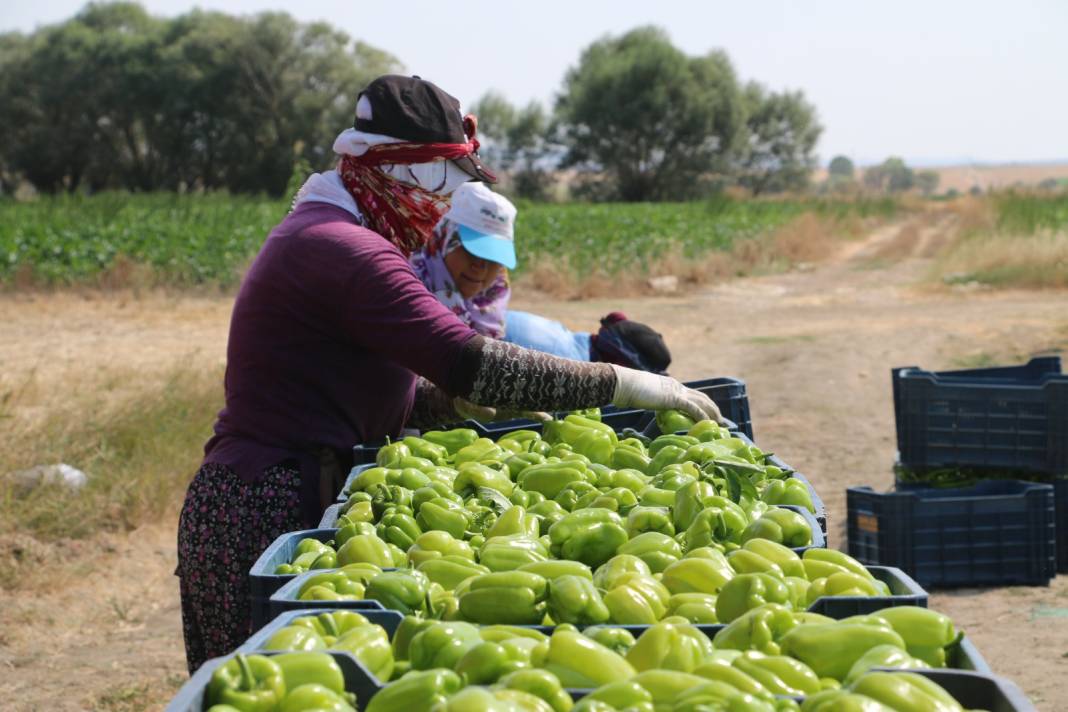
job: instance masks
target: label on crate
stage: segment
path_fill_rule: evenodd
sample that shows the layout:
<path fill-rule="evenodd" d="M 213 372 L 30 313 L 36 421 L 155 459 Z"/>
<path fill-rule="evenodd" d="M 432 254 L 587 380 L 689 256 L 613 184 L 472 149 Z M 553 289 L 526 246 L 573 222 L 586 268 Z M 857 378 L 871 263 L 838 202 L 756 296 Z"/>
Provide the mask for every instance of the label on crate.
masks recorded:
<path fill-rule="evenodd" d="M 856 519 L 857 528 L 863 531 L 871 533 L 879 533 L 878 518 L 870 514 L 857 514 Z"/>

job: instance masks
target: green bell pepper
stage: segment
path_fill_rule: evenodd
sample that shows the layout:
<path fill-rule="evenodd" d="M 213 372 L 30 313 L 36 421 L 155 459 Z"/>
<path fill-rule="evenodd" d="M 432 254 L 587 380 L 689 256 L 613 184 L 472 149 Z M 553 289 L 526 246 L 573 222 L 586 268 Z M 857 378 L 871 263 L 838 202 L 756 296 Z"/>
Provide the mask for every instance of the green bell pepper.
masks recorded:
<path fill-rule="evenodd" d="M 612 468 L 634 470 L 644 474 L 648 469 L 651 459 L 644 451 L 621 444 L 614 448 L 608 463 Z"/>
<path fill-rule="evenodd" d="M 645 562 L 653 573 L 660 573 L 679 560 L 683 554 L 681 547 L 673 538 L 658 532 L 645 532 L 632 538 L 617 549 L 619 554 L 627 554 L 636 556 Z"/>
<path fill-rule="evenodd" d="M 930 667 L 927 663 L 908 654 L 904 649 L 890 645 L 880 645 L 870 649 L 856 661 L 843 681 L 847 685 L 853 682 L 873 668 L 920 669 L 925 669 Z"/>
<path fill-rule="evenodd" d="M 784 576 L 806 578 L 806 573 L 801 558 L 791 549 L 779 543 L 764 539 L 750 539 L 742 545 L 742 550 L 752 552 L 777 565 L 782 572 Z M 812 549 L 806 551 L 806 555 Z"/>
<path fill-rule="evenodd" d="M 809 587 L 806 597 L 806 605 L 811 605 L 821 597 L 848 596 L 876 596 L 881 595 L 881 591 L 868 579 L 857 575 L 851 572 L 839 572 L 827 577 L 814 580 Z"/>
<path fill-rule="evenodd" d="M 690 556 L 680 559 L 663 571 L 662 582 L 673 594 L 717 594 L 730 581 L 735 578 L 735 573 L 721 552 L 713 549 L 709 551 L 719 556 Z"/>
<path fill-rule="evenodd" d="M 529 466 L 523 470 L 517 481 L 519 487 L 525 490 L 539 493 L 548 499 L 553 499 L 568 485 L 575 482 L 587 482 L 588 478 L 585 467 L 579 463 L 569 462 L 547 462 L 543 464 Z"/>
<path fill-rule="evenodd" d="M 408 659 L 413 670 L 423 670 L 441 667 L 453 669 L 466 652 L 482 641 L 477 627 L 468 623 L 460 622 L 438 622 L 424 628 L 411 639 L 408 649 Z"/>
<path fill-rule="evenodd" d="M 538 574 L 551 581 L 562 576 L 576 576 L 592 581 L 593 577 L 590 568 L 581 562 L 565 560 L 546 560 L 522 565 L 517 570 Z"/>
<path fill-rule="evenodd" d="M 402 439 L 403 444 L 408 447 L 410 452 L 415 456 L 427 459 L 435 465 L 444 465 L 449 457 L 449 451 L 442 445 L 433 443 L 421 437 L 408 436 Z"/>
<path fill-rule="evenodd" d="M 439 584 L 444 588 L 451 591 L 463 581 L 468 578 L 490 572 L 490 569 L 462 556 L 448 555 L 443 557 L 425 560 L 416 567 L 418 571 L 424 573 L 431 582 Z"/>
<path fill-rule="evenodd" d="M 772 505 L 791 505 L 804 507 L 814 514 L 815 510 L 808 487 L 799 480 L 791 478 L 770 480 L 764 487 L 760 495 L 761 500 Z"/>
<path fill-rule="evenodd" d="M 545 601 L 548 585 L 545 578 L 529 572 L 507 571 L 482 575 L 469 581 L 467 590 L 459 596 L 459 611 L 466 620 L 486 624 L 502 623 L 507 624 L 538 624 L 545 614 Z"/>
<path fill-rule="evenodd" d="M 440 498 L 448 499 L 463 505 L 463 498 L 454 492 L 452 488 L 452 480 L 448 484 L 440 482 L 432 481 L 428 484 L 415 490 L 413 493 L 411 509 L 417 512 L 424 503 Z"/>
<path fill-rule="evenodd" d="M 617 555 L 596 569 L 593 575 L 593 582 L 598 589 L 611 590 L 626 576 L 630 574 L 636 574 L 650 576 L 652 572 L 647 564 L 636 556 L 630 555 Z"/>
<path fill-rule="evenodd" d="M 583 634 L 616 653 L 625 657 L 629 650 L 635 645 L 636 641 L 632 633 L 627 629 L 612 625 L 594 625 L 584 629 Z"/>
<path fill-rule="evenodd" d="M 551 637 L 543 664 L 538 665 L 556 676 L 564 688 L 593 688 L 613 681 L 629 679 L 634 676 L 636 671 L 625 659 L 597 642 L 577 632 L 558 627 Z"/>
<path fill-rule="evenodd" d="M 387 511 L 377 524 L 376 531 L 378 537 L 387 542 L 406 550 L 411 547 L 422 532 L 414 517 L 408 514 L 398 511 Z"/>
<path fill-rule="evenodd" d="M 807 521 L 797 512 L 777 507 L 771 507 L 761 516 L 747 526 L 741 536 L 742 542 L 757 538 L 767 539 L 784 545 L 790 548 L 794 548 L 808 546 L 812 541 L 812 531 Z"/>
<path fill-rule="evenodd" d="M 393 554 L 385 541 L 374 535 L 357 535 L 348 539 L 340 548 L 337 553 L 337 564 L 343 567 L 354 563 L 369 563 L 384 569 L 395 565 Z"/>
<path fill-rule="evenodd" d="M 716 496 L 706 499 L 706 507 L 699 512 L 685 532 L 685 547 L 686 551 L 702 547 L 742 543 L 743 533 L 748 525 L 748 520 L 743 510 L 736 504 L 725 498 Z"/>
<path fill-rule="evenodd" d="M 958 640 L 952 620 L 946 616 L 930 609 L 913 606 L 902 606 L 882 609 L 871 615 L 888 623 L 903 640 L 909 654 L 922 660 L 933 667 L 944 667 L 946 663 L 946 648 Z"/>
<path fill-rule="evenodd" d="M 339 694 L 345 692 L 343 674 L 338 664 L 330 654 L 323 652 L 290 652 L 276 655 L 271 658 L 278 666 L 282 673 L 286 690 L 290 692 L 305 684 L 319 684 Z"/>
<path fill-rule="evenodd" d="M 491 528 L 485 533 L 488 538 L 497 536 L 516 535 L 516 534 L 531 538 L 537 538 L 540 534 L 540 525 L 536 516 L 528 514 L 525 508 L 521 506 L 513 506 L 502 514 Z"/>
<path fill-rule="evenodd" d="M 478 434 L 475 430 L 467 428 L 457 428 L 447 431 L 431 431 L 423 433 L 422 438 L 430 443 L 442 446 L 446 449 L 449 455 L 454 455 L 462 449 L 476 442 L 479 438 Z"/>
<path fill-rule="evenodd" d="M 424 671 L 412 671 L 390 684 L 373 696 L 364 712 L 430 712 L 436 705 L 444 703 L 448 698 L 460 691 L 464 684 L 462 678 L 452 670 L 438 668 Z"/>
<path fill-rule="evenodd" d="M 500 679 L 498 684 L 504 688 L 526 692 L 534 695 L 548 704 L 554 712 L 569 712 L 574 704 L 570 694 L 565 691 L 556 676 L 546 670 L 536 669 L 523 669 L 509 673 Z"/>
<path fill-rule="evenodd" d="M 732 621 L 712 638 L 716 649 L 755 650 L 771 655 L 784 654 L 781 641 L 785 635 L 800 626 L 799 621 L 791 611 L 782 605 L 768 604 L 749 611 Z"/>
<path fill-rule="evenodd" d="M 870 649 L 882 645 L 906 646 L 900 635 L 888 627 L 841 621 L 830 624 L 799 625 L 786 633 L 780 640 L 781 652 L 805 663 L 821 678 L 828 677 L 841 681 L 846 677 L 854 664 Z"/>
<path fill-rule="evenodd" d="M 402 442 L 392 442 L 380 448 L 376 456 L 376 465 L 380 467 L 394 467 L 403 457 L 411 455 L 411 450 Z"/>
<path fill-rule="evenodd" d="M 702 633 L 688 624 L 682 625 L 660 621 L 646 629 L 626 655 L 626 660 L 639 672 L 652 669 L 661 669 L 691 672 L 713 651 L 712 641 Z"/>
<path fill-rule="evenodd" d="M 470 544 L 454 537 L 444 531 L 438 530 L 434 531 L 426 531 L 418 537 L 413 545 L 408 551 L 408 558 L 411 564 L 417 567 L 428 560 L 448 556 L 457 556 L 474 561 L 475 553 Z"/>
<path fill-rule="evenodd" d="M 508 468 L 498 465 L 504 470 L 495 468 L 481 462 L 468 462 L 458 466 L 458 473 L 453 484 L 454 491 L 464 497 L 470 497 L 480 488 L 485 487 L 498 491 L 507 498 L 513 491 L 514 485 L 509 476 Z"/>
<path fill-rule="evenodd" d="M 425 574 L 414 570 L 386 571 L 373 578 L 367 586 L 366 594 L 369 599 L 380 601 L 387 609 L 396 610 L 406 615 L 425 609 L 426 599 L 430 583 Z"/>
<path fill-rule="evenodd" d="M 643 625 L 651 625 L 664 617 L 671 594 L 661 583 L 651 576 L 640 574 L 625 574 L 616 581 L 614 586 L 603 597 L 604 604 L 608 608 L 611 620 L 617 623 L 628 625 L 636 624 Z"/>
<path fill-rule="evenodd" d="M 243 712 L 272 712 L 281 702 L 287 693 L 283 672 L 276 661 L 266 656 L 238 654 L 217 668 L 212 675 L 206 694 L 207 705 L 229 705 Z"/>
<path fill-rule="evenodd" d="M 953 697 L 936 683 L 922 675 L 904 672 L 870 672 L 856 680 L 850 687 L 854 693 L 868 697 L 894 710 L 902 712 L 959 712 L 963 708 Z"/>
<path fill-rule="evenodd" d="M 525 453 L 517 453 L 507 458 L 504 462 L 508 470 L 509 477 L 513 482 L 517 482 L 521 474 L 528 468 L 545 463 L 547 458 L 537 453 L 527 452 Z"/>
<path fill-rule="evenodd" d="M 672 594 L 669 600 L 667 614 L 669 616 L 681 617 L 694 624 L 716 624 L 720 622 L 717 617 L 715 609 L 716 597 L 712 594 L 693 592 Z"/>
<path fill-rule="evenodd" d="M 645 474 L 651 476 L 657 476 L 666 466 L 679 463 L 685 462 L 685 449 L 670 444 L 663 447 L 653 456 L 645 470 Z"/>
<path fill-rule="evenodd" d="M 719 495 L 716 489 L 710 482 L 695 480 L 676 490 L 673 511 L 673 522 L 676 530 L 680 531 L 688 528 L 700 511 L 705 508 L 704 500 Z"/>
<path fill-rule="evenodd" d="M 453 465 L 458 469 L 465 463 L 481 463 L 502 461 L 506 456 L 506 451 L 488 438 L 480 438 L 455 453 L 452 458 Z"/>
<path fill-rule="evenodd" d="M 633 538 L 643 533 L 654 532 L 670 536 L 675 535 L 675 529 L 672 519 L 670 509 L 665 507 L 637 506 L 628 512 L 625 526 L 629 537 Z"/>
<path fill-rule="evenodd" d="M 278 709 L 279 712 L 303 712 L 314 709 L 318 712 L 356 712 L 355 706 L 349 702 L 354 700 L 353 696 L 336 692 L 316 683 L 306 683 L 289 692 Z"/>
<path fill-rule="evenodd" d="M 658 410 L 655 416 L 656 423 L 661 432 L 666 434 L 679 432 L 684 430 L 689 431 L 696 425 L 695 421 L 683 412 L 674 409 Z"/>
<path fill-rule="evenodd" d="M 530 648 L 507 641 L 501 643 L 486 641 L 481 641 L 467 650 L 455 665 L 455 669 L 469 685 L 485 685 L 495 683 L 500 677 L 530 665 Z"/>
<path fill-rule="evenodd" d="M 733 569 L 739 574 L 758 573 L 769 573 L 780 578 L 785 575 L 779 565 L 752 550 L 743 548 L 730 552 L 727 556 L 728 561 Z M 766 540 L 750 540 L 754 541 L 768 541 Z"/>
<path fill-rule="evenodd" d="M 451 500 L 443 498 L 437 498 L 424 503 L 420 506 L 416 520 L 418 524 L 423 531 L 437 530 L 444 531 L 454 538 L 461 540 L 471 523 L 471 513 L 462 506 Z"/>
<path fill-rule="evenodd" d="M 821 682 L 812 669 L 800 661 L 784 656 L 769 656 L 757 651 L 747 651 L 733 660 L 732 665 L 760 683 L 765 688 L 774 694 L 788 696 L 803 696 L 818 693 L 821 689 Z"/>
<path fill-rule="evenodd" d="M 748 611 L 770 603 L 791 605 L 791 591 L 781 577 L 765 573 L 746 573 L 737 575 L 725 584 L 717 595 L 716 614 L 721 622 L 728 623 L 738 618 Z"/>
<path fill-rule="evenodd" d="M 580 561 L 594 568 L 607 561 L 615 555 L 617 549 L 628 541 L 627 533 L 618 514 L 606 509 L 583 509 L 570 513 L 550 527 L 549 534 L 552 544 L 552 553 L 559 558 Z"/>
<path fill-rule="evenodd" d="M 582 626 L 606 622 L 609 618 L 609 611 L 602 600 L 601 595 L 594 586 L 591 578 L 571 575 L 564 575 L 552 579 L 549 584 L 548 601 L 548 613 L 556 623 L 569 623 Z"/>
<path fill-rule="evenodd" d="M 544 561 L 549 558 L 548 552 L 541 540 L 519 535 L 508 535 L 489 538 L 482 546 L 479 553 L 479 560 L 481 564 L 489 568 L 491 572 L 512 571 L 526 564 Z"/>
<path fill-rule="evenodd" d="M 584 481 L 575 481 L 568 484 L 558 493 L 554 499 L 562 507 L 569 512 L 573 511 L 578 507 L 578 503 L 584 496 L 591 495 L 595 497 L 600 495 L 600 491 L 591 483 L 583 480 Z"/>
<path fill-rule="evenodd" d="M 425 618 L 420 615 L 406 615 L 394 633 L 391 644 L 395 661 L 408 661 L 411 640 L 421 631 L 437 623 L 437 621 Z"/>

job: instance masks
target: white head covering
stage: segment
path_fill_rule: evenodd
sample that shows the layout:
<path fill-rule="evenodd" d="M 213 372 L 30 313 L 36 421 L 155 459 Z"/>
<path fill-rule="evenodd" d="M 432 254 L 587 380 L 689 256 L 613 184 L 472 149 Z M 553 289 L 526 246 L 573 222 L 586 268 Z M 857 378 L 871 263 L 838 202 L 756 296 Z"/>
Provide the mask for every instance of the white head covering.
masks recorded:
<path fill-rule="evenodd" d="M 420 164 L 382 164 L 379 169 L 399 181 L 442 195 L 449 195 L 461 185 L 473 178 L 450 160 L 438 160 Z M 337 171 L 331 170 L 312 175 L 303 185 L 294 197 L 293 208 L 303 202 L 325 202 L 343 208 L 363 221 L 355 201 L 344 186 Z M 333 145 L 333 151 L 339 155 L 361 156 L 374 145 L 405 142 L 390 136 L 359 131 L 354 128 L 347 128 L 338 135 Z M 371 119 L 371 105 L 366 96 L 360 96 L 355 114 L 358 119 Z"/>

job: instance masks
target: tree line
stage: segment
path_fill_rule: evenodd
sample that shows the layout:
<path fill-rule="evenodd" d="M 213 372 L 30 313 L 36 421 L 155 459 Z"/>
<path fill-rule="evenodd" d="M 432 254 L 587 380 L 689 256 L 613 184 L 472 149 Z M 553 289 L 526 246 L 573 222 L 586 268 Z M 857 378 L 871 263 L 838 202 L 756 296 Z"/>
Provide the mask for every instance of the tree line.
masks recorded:
<path fill-rule="evenodd" d="M 29 33 L 0 34 L 0 190 L 9 193 L 25 181 L 42 193 L 125 190 L 220 190 L 277 195 L 285 194 L 295 170 L 325 169 L 333 162 L 332 141 L 339 129 L 352 124 L 356 94 L 375 75 L 405 71 L 399 59 L 324 23 L 301 23 L 284 13 L 271 12 L 246 17 L 196 10 L 171 18 L 153 17 L 137 3 L 90 4 L 70 20 Z M 590 198 L 634 201 L 696 198 L 735 184 L 755 194 L 804 189 L 816 164 L 815 146 L 822 129 L 814 108 L 800 92 L 772 91 L 757 82 L 742 82 L 728 57 L 721 50 L 693 57 L 676 48 L 662 29 L 645 27 L 589 44 L 566 74 L 554 105 L 512 106 L 500 93 L 489 92 L 474 103 L 489 165 L 497 164 L 508 174 L 512 193 L 543 198 L 556 171 L 574 170 L 576 193 Z"/>

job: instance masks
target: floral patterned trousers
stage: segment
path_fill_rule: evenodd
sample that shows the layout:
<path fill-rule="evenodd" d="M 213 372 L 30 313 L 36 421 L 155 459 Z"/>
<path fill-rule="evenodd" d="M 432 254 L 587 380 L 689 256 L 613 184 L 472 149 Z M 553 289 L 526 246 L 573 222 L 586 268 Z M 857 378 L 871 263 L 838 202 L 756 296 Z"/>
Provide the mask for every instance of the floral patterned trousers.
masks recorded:
<path fill-rule="evenodd" d="M 300 474 L 298 469 L 284 464 L 267 469 L 259 482 L 246 483 L 228 466 L 207 463 L 197 472 L 188 489 L 179 524 L 177 546 L 183 628 L 188 668 L 191 674 L 207 659 L 227 654 L 243 643 L 251 633 L 249 569 L 266 548 L 281 534 L 302 528 L 300 505 Z"/>

